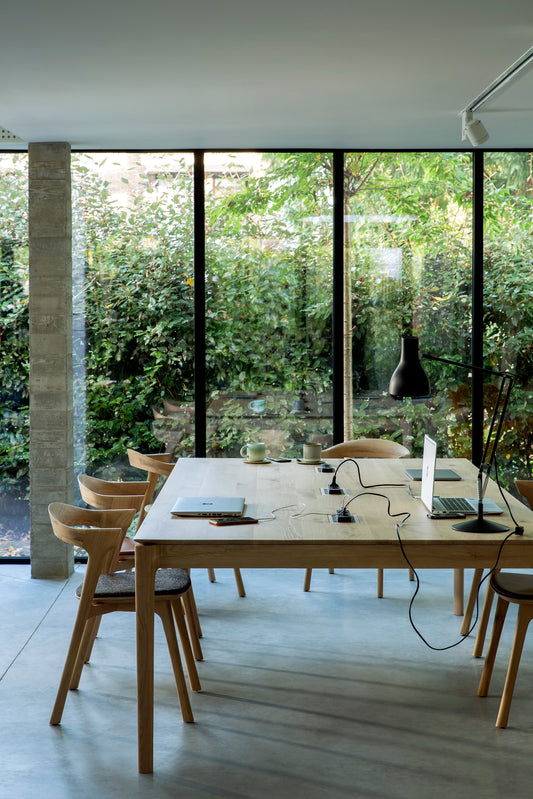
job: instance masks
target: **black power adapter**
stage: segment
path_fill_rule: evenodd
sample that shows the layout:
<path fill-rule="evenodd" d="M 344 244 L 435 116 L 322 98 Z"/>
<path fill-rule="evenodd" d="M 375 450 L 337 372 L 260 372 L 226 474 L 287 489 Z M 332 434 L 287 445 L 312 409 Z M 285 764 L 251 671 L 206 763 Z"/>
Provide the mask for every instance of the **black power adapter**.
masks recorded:
<path fill-rule="evenodd" d="M 327 488 L 323 489 L 325 494 L 343 494 L 344 490 L 340 487 L 336 481 L 335 476 L 334 476 Z"/>
<path fill-rule="evenodd" d="M 353 515 L 348 512 L 345 508 L 339 508 L 336 512 L 332 517 L 333 523 L 352 523 L 356 521 Z"/>

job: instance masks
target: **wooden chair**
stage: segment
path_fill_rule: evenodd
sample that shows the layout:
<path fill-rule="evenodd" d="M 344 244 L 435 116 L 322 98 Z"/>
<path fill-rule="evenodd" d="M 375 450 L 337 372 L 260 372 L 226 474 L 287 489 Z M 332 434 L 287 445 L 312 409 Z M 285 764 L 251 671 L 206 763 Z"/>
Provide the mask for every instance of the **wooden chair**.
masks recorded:
<path fill-rule="evenodd" d="M 156 454 L 144 454 L 129 448 L 127 452 L 130 465 L 147 472 L 150 484 L 150 488 L 147 494 L 147 501 L 141 509 L 142 518 L 140 516 L 139 525 L 148 509 L 149 504 L 153 501 L 153 495 L 160 476 L 167 477 L 172 471 L 174 464 L 169 462 L 170 455 L 166 453 Z M 240 597 L 246 596 L 245 590 L 240 570 L 235 567 L 234 572 L 238 593 Z M 214 569 L 208 569 L 209 578 L 211 582 L 215 582 L 215 574 Z"/>
<path fill-rule="evenodd" d="M 496 722 L 496 727 L 507 727 L 509 713 L 521 655 L 528 626 L 533 616 L 533 575 L 529 574 L 500 572 L 492 575 L 490 582 L 490 588 L 498 597 L 492 633 L 485 661 L 478 688 L 478 696 L 483 697 L 487 695 L 500 638 L 508 608 L 510 603 L 518 605 L 518 613 L 513 644 L 508 666 L 506 678 Z"/>
<path fill-rule="evenodd" d="M 386 439 L 370 439 L 362 438 L 360 439 L 346 441 L 322 450 L 322 455 L 326 457 L 337 458 L 345 458 L 349 457 L 360 458 L 400 458 L 407 457 L 410 453 L 408 449 L 403 445 L 394 441 Z"/>
<path fill-rule="evenodd" d="M 150 486 L 149 481 L 128 482 L 108 481 L 83 474 L 77 477 L 81 496 L 85 503 L 96 509 L 104 510 L 117 509 L 133 509 L 140 514 L 145 505 L 146 494 Z M 193 651 L 196 660 L 203 660 L 203 655 L 200 642 L 201 632 L 193 592 L 192 588 L 181 597 L 189 629 L 189 633 Z M 125 535 L 121 546 L 115 572 L 122 569 L 131 570 L 134 566 L 134 545 L 132 539 Z M 95 624 L 94 636 L 96 636 L 99 627 Z"/>
<path fill-rule="evenodd" d="M 94 627 L 102 615 L 114 611 L 135 611 L 135 578 L 132 572 L 115 573 L 114 568 L 123 538 L 135 515 L 135 509 L 119 509 L 107 510 L 85 509 L 56 502 L 49 505 L 48 510 L 54 533 L 62 541 L 85 550 L 89 556 L 83 584 L 75 592 L 80 602 L 55 702 L 49 724 L 60 724 L 68 691 L 78 687 L 87 652 L 94 638 Z M 181 661 L 174 620 L 177 627 L 193 690 L 201 690 L 188 636 L 180 599 L 190 588 L 190 578 L 186 571 L 179 569 L 158 569 L 155 579 L 155 608 L 162 621 L 171 659 L 183 720 L 194 721 Z"/>
<path fill-rule="evenodd" d="M 144 454 L 128 448 L 127 452 L 130 465 L 141 470 L 146 472 L 148 485 L 146 492 L 144 501 L 141 507 L 137 524 L 138 529 L 150 507 L 160 478 L 166 479 L 172 471 L 174 464 L 170 462 L 170 453 Z"/>
<path fill-rule="evenodd" d="M 83 474 L 78 477 L 78 482 L 82 500 L 95 509 L 135 509 L 136 513 L 140 511 L 149 486 L 148 481 L 130 481 L 126 482 L 114 481 L 109 481 Z M 120 550 L 116 570 L 122 569 L 131 570 L 134 566 L 134 545 L 132 539 L 125 535 Z"/>
<path fill-rule="evenodd" d="M 481 657 L 483 649 L 495 592 L 491 584 L 490 580 L 486 589 L 484 602 L 482 612 L 479 623 L 473 653 L 473 657 Z M 522 480 L 516 479 L 515 484 L 519 494 L 525 501 L 530 508 L 533 509 L 533 480 Z M 475 589 L 476 594 L 483 574 L 483 570 L 476 570 L 474 576 L 471 591 L 471 599 Z M 465 616 L 469 615 L 468 622 L 467 631 L 470 625 L 470 619 L 472 612 L 468 613 L 468 607 Z M 472 605 L 472 610 L 474 605 L 475 595 L 473 600 L 469 600 L 469 606 Z M 462 625 L 461 632 L 463 635 L 463 629 L 466 625 Z"/>
<path fill-rule="evenodd" d="M 322 450 L 322 456 L 334 458 L 401 458 L 406 457 L 410 454 L 408 449 L 403 445 L 387 439 L 363 439 L 349 440 Z M 377 597 L 383 598 L 383 569 L 378 569 Z M 311 582 L 312 568 L 307 568 L 305 576 L 303 590 L 309 591 Z M 330 567 L 329 572 L 334 574 L 334 569 Z M 414 578 L 410 570 L 410 578 Z"/>

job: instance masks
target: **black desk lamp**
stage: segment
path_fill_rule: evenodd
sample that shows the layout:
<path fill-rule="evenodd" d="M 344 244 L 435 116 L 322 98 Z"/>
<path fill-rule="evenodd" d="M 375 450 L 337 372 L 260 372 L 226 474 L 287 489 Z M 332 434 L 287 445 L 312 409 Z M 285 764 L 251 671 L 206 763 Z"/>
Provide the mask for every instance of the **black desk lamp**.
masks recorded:
<path fill-rule="evenodd" d="M 483 454 L 477 477 L 478 491 L 478 513 L 476 518 L 452 525 L 453 529 L 464 532 L 487 533 L 506 532 L 508 527 L 483 517 L 483 499 L 492 467 L 494 463 L 498 444 L 501 437 L 503 421 L 507 410 L 510 395 L 514 381 L 514 376 L 507 372 L 492 370 L 443 358 L 425 353 L 424 358 L 500 377 L 501 382 L 484 448 Z M 407 336 L 402 339 L 402 354 L 400 362 L 392 376 L 389 387 L 389 394 L 395 399 L 429 397 L 430 393 L 429 381 L 419 360 L 417 337 Z"/>

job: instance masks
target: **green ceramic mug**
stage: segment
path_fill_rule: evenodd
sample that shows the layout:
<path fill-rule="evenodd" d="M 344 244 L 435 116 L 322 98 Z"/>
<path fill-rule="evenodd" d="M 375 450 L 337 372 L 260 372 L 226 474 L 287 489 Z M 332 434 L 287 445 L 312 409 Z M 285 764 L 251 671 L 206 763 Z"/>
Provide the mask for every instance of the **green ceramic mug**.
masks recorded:
<path fill-rule="evenodd" d="M 243 446 L 240 451 L 240 455 L 248 461 L 251 462 L 263 462 L 265 459 L 266 451 L 266 447 L 264 443 L 253 442 L 255 443 L 248 443 Z"/>

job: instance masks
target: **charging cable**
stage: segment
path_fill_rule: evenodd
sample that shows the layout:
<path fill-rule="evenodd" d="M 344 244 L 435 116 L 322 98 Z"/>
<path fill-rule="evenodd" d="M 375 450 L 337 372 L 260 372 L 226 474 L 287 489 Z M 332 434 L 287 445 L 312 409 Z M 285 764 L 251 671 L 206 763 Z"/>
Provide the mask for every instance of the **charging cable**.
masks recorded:
<path fill-rule="evenodd" d="M 497 569 L 503 548 L 505 544 L 515 533 L 514 531 L 508 534 L 501 542 L 494 565 L 482 579 L 479 584 L 476 595 L 475 614 L 475 618 L 468 631 L 464 634 L 455 643 L 440 647 L 435 646 L 429 643 L 417 627 L 413 619 L 412 612 L 414 601 L 420 588 L 420 580 L 417 572 L 407 556 L 399 532 L 399 526 L 396 522 L 395 527 L 396 534 L 402 554 L 408 566 L 412 571 L 415 578 L 416 586 L 409 604 L 409 620 L 413 629 L 427 647 L 435 651 L 444 651 L 459 645 L 471 634 L 477 623 L 479 615 L 479 593 L 482 585 Z"/>
<path fill-rule="evenodd" d="M 389 496 L 376 492 L 366 491 L 355 495 L 348 500 L 335 514 L 336 521 L 351 521 L 351 515 L 348 510 L 348 506 L 354 501 L 360 497 L 365 497 L 374 496 L 382 498 L 387 501 L 387 513 L 390 518 L 394 518 L 402 516 L 404 517 L 398 525 L 399 527 L 403 526 L 411 514 L 407 511 L 403 511 L 398 513 L 391 513 L 391 502 Z"/>
<path fill-rule="evenodd" d="M 381 487 L 402 487 L 406 485 L 406 483 L 381 483 L 370 485 L 365 485 L 362 480 L 360 467 L 357 461 L 353 458 L 346 458 L 340 462 L 336 469 L 328 489 L 329 493 L 341 493 L 342 489 L 341 490 L 336 481 L 337 474 L 341 466 L 342 466 L 346 463 L 351 462 L 355 464 L 358 474 L 358 478 L 360 486 L 365 489 L 369 489 Z"/>

